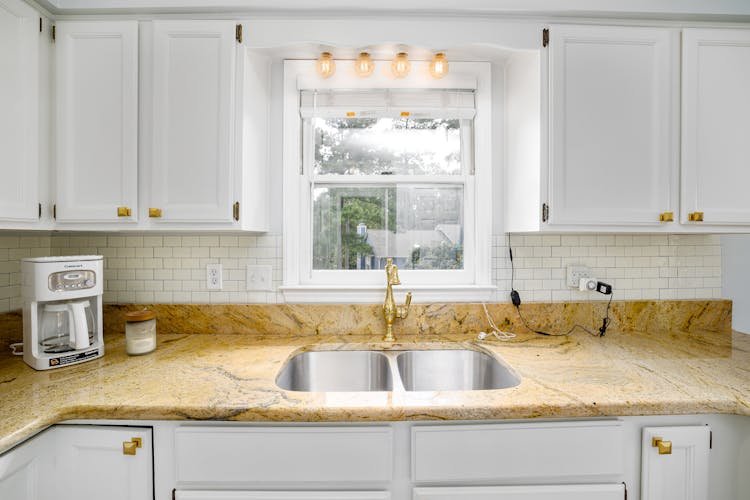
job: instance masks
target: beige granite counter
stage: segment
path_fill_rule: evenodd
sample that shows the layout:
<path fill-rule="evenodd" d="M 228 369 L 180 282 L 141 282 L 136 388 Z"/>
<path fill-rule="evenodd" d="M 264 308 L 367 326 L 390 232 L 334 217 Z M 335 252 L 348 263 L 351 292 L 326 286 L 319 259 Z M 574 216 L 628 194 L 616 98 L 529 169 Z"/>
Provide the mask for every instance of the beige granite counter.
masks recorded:
<path fill-rule="evenodd" d="M 466 333 L 401 336 L 397 345 L 382 345 L 374 335 L 312 335 L 159 334 L 157 351 L 145 356 L 127 356 L 122 334 L 107 334 L 105 357 L 85 364 L 38 373 L 4 350 L 0 356 L 0 451 L 5 450 L 54 423 L 70 419 L 200 419 L 250 421 L 354 421 L 507 419 L 710 413 L 750 414 L 750 336 L 737 333 L 694 329 L 689 332 L 626 332 L 614 330 L 599 339 L 579 330 L 567 337 L 547 337 L 526 333 L 509 342 L 491 341 L 476 342 Z M 496 391 L 447 392 L 304 393 L 283 391 L 274 384 L 275 377 L 286 360 L 296 352 L 313 349 L 411 348 L 460 347 L 483 350 L 506 360 L 523 379 L 518 387 Z"/>

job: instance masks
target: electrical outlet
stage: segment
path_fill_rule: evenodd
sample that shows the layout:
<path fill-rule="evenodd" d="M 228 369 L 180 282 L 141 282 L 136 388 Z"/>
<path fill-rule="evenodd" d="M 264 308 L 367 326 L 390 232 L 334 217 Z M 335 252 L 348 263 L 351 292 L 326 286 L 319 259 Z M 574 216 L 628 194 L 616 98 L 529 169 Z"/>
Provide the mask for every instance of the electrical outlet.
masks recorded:
<path fill-rule="evenodd" d="M 272 291 L 272 267 L 269 265 L 247 265 L 246 286 L 246 290 L 259 291 Z"/>
<path fill-rule="evenodd" d="M 207 290 L 220 290 L 223 288 L 222 269 L 222 265 L 217 263 L 213 263 L 211 264 L 207 264 L 206 268 L 207 276 Z"/>
<path fill-rule="evenodd" d="M 592 277 L 591 269 L 587 266 L 581 265 L 571 265 L 567 267 L 567 286 L 571 288 L 579 288 L 581 279 L 590 278 Z"/>

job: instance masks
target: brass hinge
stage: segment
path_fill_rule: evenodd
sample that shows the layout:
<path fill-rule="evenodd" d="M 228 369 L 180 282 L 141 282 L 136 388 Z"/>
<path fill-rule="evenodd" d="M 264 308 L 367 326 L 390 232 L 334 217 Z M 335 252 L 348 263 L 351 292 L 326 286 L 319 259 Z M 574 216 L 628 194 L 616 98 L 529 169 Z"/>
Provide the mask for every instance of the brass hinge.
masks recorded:
<path fill-rule="evenodd" d="M 38 218 L 41 219 L 42 215 L 42 204 L 40 203 L 38 203 Z"/>
<path fill-rule="evenodd" d="M 542 220 L 543 222 L 547 222 L 549 218 L 549 207 L 547 203 L 543 203 L 542 208 Z"/>
<path fill-rule="evenodd" d="M 56 204 L 54 204 L 53 207 L 53 219 L 57 220 L 56 219 Z"/>
<path fill-rule="evenodd" d="M 543 29 L 542 38 L 542 43 L 543 47 L 547 47 L 549 43 L 549 31 L 548 27 Z"/>
<path fill-rule="evenodd" d="M 51 36 L 53 41 L 57 40 L 56 39 L 56 27 L 54 24 L 51 28 Z"/>
<path fill-rule="evenodd" d="M 241 44 L 243 40 L 243 28 L 242 24 L 237 24 L 236 26 L 235 37 L 237 42 Z"/>
<path fill-rule="evenodd" d="M 40 33 L 43 32 L 43 20 L 41 16 L 39 19 L 39 31 Z"/>
<path fill-rule="evenodd" d="M 233 206 L 233 217 L 235 221 L 239 221 L 240 215 L 240 204 L 239 202 L 235 202 Z"/>

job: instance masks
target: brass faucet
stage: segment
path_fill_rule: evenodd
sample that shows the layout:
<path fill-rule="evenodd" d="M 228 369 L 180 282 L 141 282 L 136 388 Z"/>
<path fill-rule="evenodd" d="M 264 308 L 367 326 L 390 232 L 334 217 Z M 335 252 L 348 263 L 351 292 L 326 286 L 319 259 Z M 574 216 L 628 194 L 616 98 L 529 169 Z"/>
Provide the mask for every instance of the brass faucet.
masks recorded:
<path fill-rule="evenodd" d="M 385 268 L 387 277 L 387 287 L 384 305 L 383 306 L 383 314 L 386 324 L 386 332 L 383 338 L 383 342 L 395 342 L 395 338 L 393 334 L 393 324 L 396 318 L 403 319 L 407 317 L 412 297 L 412 292 L 407 293 L 404 306 L 397 306 L 393 296 L 392 286 L 401 284 L 399 279 L 397 266 L 393 264 L 392 259 L 388 257 Z"/>

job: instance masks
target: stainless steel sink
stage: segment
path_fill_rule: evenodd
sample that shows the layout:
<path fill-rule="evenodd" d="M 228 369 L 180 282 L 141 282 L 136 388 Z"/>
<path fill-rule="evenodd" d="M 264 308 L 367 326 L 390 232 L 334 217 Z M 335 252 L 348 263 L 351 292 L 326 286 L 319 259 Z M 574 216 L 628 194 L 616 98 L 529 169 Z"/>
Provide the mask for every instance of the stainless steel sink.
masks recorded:
<path fill-rule="evenodd" d="M 492 390 L 514 387 L 520 383 L 520 379 L 507 364 L 485 353 L 463 349 L 447 350 L 373 351 L 319 351 L 303 352 L 292 357 L 284 366 L 275 381 L 280 388 L 291 391 L 347 392 L 352 391 L 457 391 Z"/>
<path fill-rule="evenodd" d="M 301 353 L 290 359 L 278 375 L 276 382 L 280 388 L 291 391 L 306 391 L 337 392 L 360 391 L 391 391 L 393 387 L 393 382 L 389 360 L 385 355 L 374 351 L 319 351 Z"/>
<path fill-rule="evenodd" d="M 507 365 L 484 353 L 470 350 L 425 350 L 403 352 L 397 356 L 398 371 L 406 391 L 453 391 L 492 390 L 513 387 L 519 384 L 520 380 Z"/>

